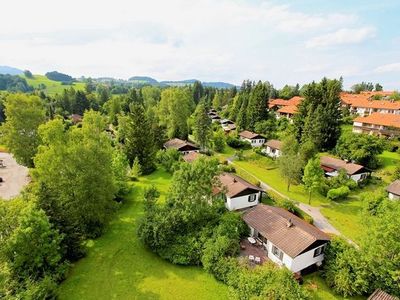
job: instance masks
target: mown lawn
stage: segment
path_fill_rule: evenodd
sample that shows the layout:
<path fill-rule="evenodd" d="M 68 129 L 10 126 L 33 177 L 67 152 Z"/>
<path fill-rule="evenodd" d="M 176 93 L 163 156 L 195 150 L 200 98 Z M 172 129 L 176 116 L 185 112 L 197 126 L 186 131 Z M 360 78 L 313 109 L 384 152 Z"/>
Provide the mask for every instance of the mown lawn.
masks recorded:
<path fill-rule="evenodd" d="M 53 95 L 57 93 L 60 94 L 66 89 L 70 88 L 71 86 L 76 90 L 83 90 L 85 85 L 81 82 L 77 82 L 72 84 L 73 85 L 64 85 L 60 82 L 51 80 L 46 77 L 47 76 L 41 75 L 34 75 L 34 78 L 28 78 L 24 75 L 19 75 L 22 77 L 27 80 L 28 84 L 35 88 L 38 88 L 40 84 L 43 84 L 47 87 L 43 90 L 46 94 L 51 95 Z"/>
<path fill-rule="evenodd" d="M 378 156 L 382 163 L 382 167 L 376 172 L 376 175 L 380 177 L 388 184 L 392 181 L 392 176 L 396 168 L 396 166 L 400 166 L 400 154 L 396 152 L 392 152 L 384 151 L 382 154 L 378 155 Z"/>
<path fill-rule="evenodd" d="M 158 170 L 152 174 L 144 177 L 137 182 L 133 183 L 134 189 L 116 215 L 103 236 L 96 240 L 90 242 L 90 248 L 86 257 L 74 265 L 67 279 L 60 287 L 59 299 L 228 299 L 228 287 L 218 282 L 210 275 L 205 272 L 199 267 L 186 267 L 173 265 L 163 260 L 144 247 L 138 239 L 136 234 L 137 222 L 143 214 L 143 206 L 142 193 L 144 187 L 154 184 L 161 192 L 164 198 L 170 184 L 170 175 L 164 171 Z"/>

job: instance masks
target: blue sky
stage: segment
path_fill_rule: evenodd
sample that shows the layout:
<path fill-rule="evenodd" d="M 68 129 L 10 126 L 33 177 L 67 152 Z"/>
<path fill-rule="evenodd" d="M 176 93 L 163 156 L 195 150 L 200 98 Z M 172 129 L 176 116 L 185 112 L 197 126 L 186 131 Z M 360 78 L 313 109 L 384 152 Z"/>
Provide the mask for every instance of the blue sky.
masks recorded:
<path fill-rule="evenodd" d="M 305 83 L 326 76 L 333 78 L 343 76 L 346 88 L 359 81 L 381 82 L 385 89 L 400 89 L 400 1 L 334 1 L 312 0 L 284 1 L 271 0 L 267 1 L 253 0 L 244 1 L 224 0 L 216 1 L 208 0 L 132 1 L 124 0 L 102 1 L 84 1 L 70 0 L 67 5 L 48 0 L 29 1 L 13 0 L 2 4 L 2 16 L 0 20 L 0 65 L 8 65 L 25 69 L 38 73 L 56 70 L 76 76 L 111 76 L 119 78 L 128 78 L 134 75 L 146 75 L 162 80 L 174 80 L 196 78 L 205 81 L 226 81 L 238 84 L 244 79 L 267 80 L 279 88 L 285 84 Z"/>

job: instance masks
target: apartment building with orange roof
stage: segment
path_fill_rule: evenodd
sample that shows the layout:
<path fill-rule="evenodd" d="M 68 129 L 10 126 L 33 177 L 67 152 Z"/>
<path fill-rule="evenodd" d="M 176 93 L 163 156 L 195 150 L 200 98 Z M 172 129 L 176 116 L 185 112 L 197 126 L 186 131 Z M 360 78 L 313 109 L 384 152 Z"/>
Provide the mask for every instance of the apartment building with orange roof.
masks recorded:
<path fill-rule="evenodd" d="M 400 136 L 400 114 L 377 113 L 373 113 L 367 116 L 359 116 L 353 120 L 353 132 L 358 133 L 363 133 L 376 135 L 381 136 L 389 137 Z"/>

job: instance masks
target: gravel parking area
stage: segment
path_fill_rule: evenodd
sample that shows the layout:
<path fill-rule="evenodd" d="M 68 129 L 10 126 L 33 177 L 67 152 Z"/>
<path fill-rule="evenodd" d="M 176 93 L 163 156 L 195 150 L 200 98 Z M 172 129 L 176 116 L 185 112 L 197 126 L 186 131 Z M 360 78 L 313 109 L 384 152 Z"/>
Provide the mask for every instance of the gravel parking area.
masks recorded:
<path fill-rule="evenodd" d="M 0 152 L 0 160 L 2 160 L 5 167 L 0 168 L 0 177 L 4 180 L 0 184 L 0 198 L 8 200 L 18 195 L 21 191 L 29 182 L 28 172 L 28 168 L 22 166 L 17 163 L 11 154 L 3 152 Z"/>

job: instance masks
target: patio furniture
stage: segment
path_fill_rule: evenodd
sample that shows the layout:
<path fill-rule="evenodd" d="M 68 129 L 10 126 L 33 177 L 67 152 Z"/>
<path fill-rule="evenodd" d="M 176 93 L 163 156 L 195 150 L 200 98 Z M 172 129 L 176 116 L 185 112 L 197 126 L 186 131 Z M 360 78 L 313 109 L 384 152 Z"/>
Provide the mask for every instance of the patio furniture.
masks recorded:
<path fill-rule="evenodd" d="M 259 257 L 255 257 L 255 259 L 254 260 L 256 264 L 261 264 L 261 258 Z"/>
<path fill-rule="evenodd" d="M 248 240 L 250 244 L 255 245 L 256 244 L 256 240 L 252 237 L 248 237 L 247 240 Z"/>
<path fill-rule="evenodd" d="M 7 166 L 4 165 L 4 161 L 2 160 L 0 160 L 0 168 L 4 168 Z"/>
<path fill-rule="evenodd" d="M 255 259 L 253 255 L 249 255 L 248 257 L 250 262 L 254 262 Z"/>

